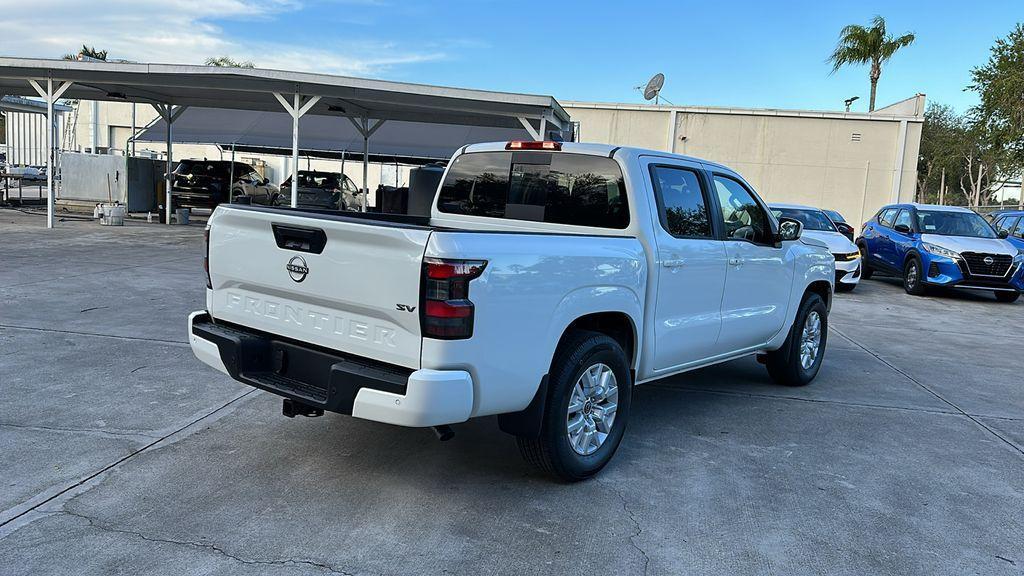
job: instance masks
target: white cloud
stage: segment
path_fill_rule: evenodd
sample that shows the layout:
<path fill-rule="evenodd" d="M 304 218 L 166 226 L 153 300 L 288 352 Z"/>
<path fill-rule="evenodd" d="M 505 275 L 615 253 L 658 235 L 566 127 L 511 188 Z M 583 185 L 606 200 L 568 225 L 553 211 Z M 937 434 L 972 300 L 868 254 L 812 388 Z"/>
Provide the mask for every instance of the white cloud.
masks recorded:
<path fill-rule="evenodd" d="M 9 56 L 56 58 L 77 50 L 83 43 L 109 52 L 109 58 L 146 62 L 200 64 L 210 57 L 229 55 L 238 60 L 251 60 L 260 67 L 362 76 L 377 76 L 391 67 L 443 59 L 447 56 L 442 50 L 405 49 L 391 42 L 362 41 L 349 43 L 323 43 L 311 38 L 299 39 L 316 43 L 315 47 L 265 39 L 266 31 L 244 37 L 231 37 L 212 21 L 246 21 L 263 22 L 298 10 L 303 6 L 296 0 L 109 0 L 101 2 L 83 2 L 79 0 L 0 0 L 0 39 L 0 54 Z"/>

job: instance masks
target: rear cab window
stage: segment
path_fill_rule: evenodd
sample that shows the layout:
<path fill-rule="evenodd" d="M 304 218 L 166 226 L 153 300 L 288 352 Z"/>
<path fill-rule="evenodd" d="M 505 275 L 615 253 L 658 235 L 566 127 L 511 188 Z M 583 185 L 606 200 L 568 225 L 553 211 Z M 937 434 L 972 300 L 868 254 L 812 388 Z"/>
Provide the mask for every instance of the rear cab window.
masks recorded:
<path fill-rule="evenodd" d="M 442 213 L 613 229 L 625 229 L 629 224 L 629 212 L 624 181 L 621 170 L 615 161 L 607 157 L 557 152 L 521 151 L 470 152 L 457 157 L 450 168 L 439 193 L 437 204 Z"/>

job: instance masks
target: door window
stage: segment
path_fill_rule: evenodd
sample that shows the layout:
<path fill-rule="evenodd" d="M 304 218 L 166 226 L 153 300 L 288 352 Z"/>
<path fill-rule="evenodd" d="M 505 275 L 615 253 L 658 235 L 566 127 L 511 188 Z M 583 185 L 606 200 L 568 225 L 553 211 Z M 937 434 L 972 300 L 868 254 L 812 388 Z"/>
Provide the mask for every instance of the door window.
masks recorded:
<path fill-rule="evenodd" d="M 886 227 L 892 227 L 894 218 L 898 209 L 893 208 L 889 208 L 882 211 L 880 214 L 878 219 L 880 224 Z"/>
<path fill-rule="evenodd" d="M 727 177 L 715 175 L 714 180 L 715 189 L 720 205 L 725 226 L 725 235 L 726 239 L 745 240 L 759 244 L 774 244 L 772 237 L 772 231 L 769 218 L 766 212 L 747 189 L 737 181 Z"/>
<path fill-rule="evenodd" d="M 996 225 L 994 226 L 997 231 L 1005 230 L 1012 235 L 1014 235 L 1015 228 L 1020 229 L 1020 224 L 1018 223 L 1021 219 L 1018 217 L 1012 216 L 1010 217 L 1004 217 L 998 221 Z"/>
<path fill-rule="evenodd" d="M 709 238 L 713 236 L 709 210 L 698 175 L 694 170 L 679 167 L 660 165 L 651 165 L 651 172 L 662 225 L 672 236 L 683 238 Z"/>
<path fill-rule="evenodd" d="M 893 226 L 902 224 L 913 230 L 912 213 L 908 210 L 905 209 L 900 211 L 894 222 Z"/>
<path fill-rule="evenodd" d="M 1024 217 L 1020 217 L 1015 227 L 1010 230 L 1010 235 L 1013 236 L 1024 239 Z"/>

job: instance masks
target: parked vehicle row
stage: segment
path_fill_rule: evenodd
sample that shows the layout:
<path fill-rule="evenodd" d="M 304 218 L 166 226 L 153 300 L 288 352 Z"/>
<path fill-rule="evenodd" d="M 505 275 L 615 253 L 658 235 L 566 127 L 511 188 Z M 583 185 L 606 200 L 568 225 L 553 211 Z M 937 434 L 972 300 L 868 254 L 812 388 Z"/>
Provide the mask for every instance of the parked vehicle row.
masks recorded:
<path fill-rule="evenodd" d="M 291 176 L 278 187 L 262 176 L 250 165 L 242 162 L 187 159 L 179 162 L 172 174 L 172 196 L 175 207 L 200 208 L 212 209 L 223 203 L 241 203 L 269 206 L 285 206 L 291 203 Z M 298 174 L 298 207 L 334 210 L 357 210 L 359 206 L 357 197 L 361 193 L 349 177 L 338 173 L 308 170 L 300 170 Z"/>
<path fill-rule="evenodd" d="M 942 287 L 978 291 L 991 291 L 1000 302 L 1015 302 L 1024 288 L 1024 246 L 1009 237 L 1019 230 L 1020 217 L 1005 214 L 998 217 L 996 229 L 980 215 L 968 209 L 960 207 L 905 203 L 885 206 L 864 225 L 857 241 L 864 263 L 863 278 L 869 278 L 875 273 L 888 274 L 903 278 L 904 289 L 910 294 L 923 295 L 929 287 Z"/>
<path fill-rule="evenodd" d="M 627 427 L 633 386 L 746 355 L 758 355 L 777 383 L 800 386 L 813 381 L 824 359 L 836 259 L 822 240 L 805 234 L 801 220 L 776 217 L 741 176 L 723 165 L 668 153 L 615 146 L 550 142 L 506 142 L 463 146 L 448 165 L 427 217 L 222 204 L 213 212 L 207 231 L 207 308 L 189 315 L 189 338 L 196 358 L 240 381 L 284 397 L 284 414 L 316 416 L 331 411 L 396 425 L 434 428 L 442 438 L 452 434 L 447 425 L 496 414 L 502 430 L 515 435 L 524 458 L 562 480 L 579 480 L 595 474 L 612 458 Z"/>

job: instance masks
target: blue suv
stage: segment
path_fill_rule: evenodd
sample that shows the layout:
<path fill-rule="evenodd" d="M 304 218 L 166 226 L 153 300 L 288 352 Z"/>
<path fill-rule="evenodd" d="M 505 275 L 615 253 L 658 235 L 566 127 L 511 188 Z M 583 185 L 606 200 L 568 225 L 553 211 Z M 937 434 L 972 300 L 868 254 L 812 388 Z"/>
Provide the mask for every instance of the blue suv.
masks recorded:
<path fill-rule="evenodd" d="M 1015 302 L 1024 288 L 1024 246 L 1014 245 L 1006 231 L 997 231 L 983 218 L 973 211 L 960 207 L 908 203 L 885 206 L 864 226 L 857 241 L 864 267 L 862 277 L 868 279 L 874 272 L 902 276 L 905 290 L 910 294 L 921 295 L 931 286 L 991 291 L 1000 302 Z M 1022 223 L 1019 218 L 1014 225 Z"/>

